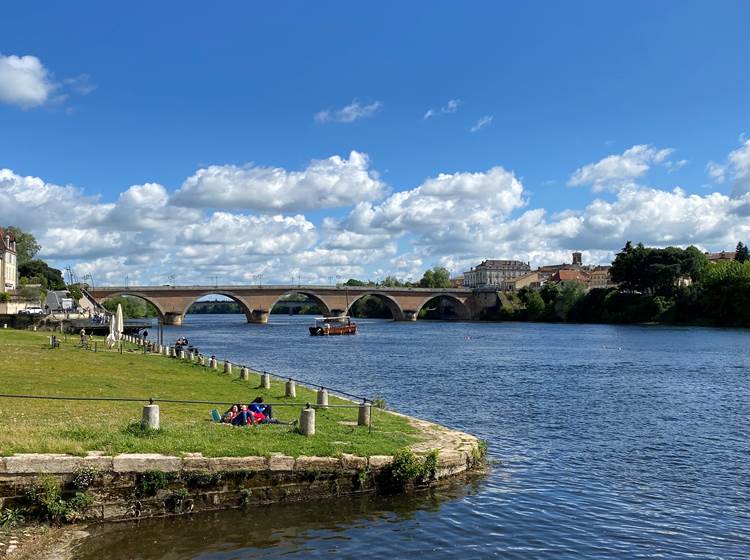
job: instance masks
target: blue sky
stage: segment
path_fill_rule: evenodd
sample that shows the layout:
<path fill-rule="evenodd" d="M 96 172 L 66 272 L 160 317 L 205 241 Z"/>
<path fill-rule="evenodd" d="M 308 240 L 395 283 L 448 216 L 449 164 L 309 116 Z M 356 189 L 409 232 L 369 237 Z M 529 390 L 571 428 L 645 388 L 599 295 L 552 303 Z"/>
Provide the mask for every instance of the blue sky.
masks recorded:
<path fill-rule="evenodd" d="M 407 3 L 221 3 L 50 3 L 32 12 L 25 2 L 5 2 L 0 50 L 0 164 L 0 222 L 31 228 L 43 242 L 47 259 L 114 281 L 125 273 L 145 281 L 177 269 L 186 281 L 199 281 L 217 270 L 228 281 L 246 281 L 255 272 L 282 281 L 298 270 L 316 282 L 338 274 L 373 278 L 387 274 L 418 276 L 425 267 L 443 263 L 456 272 L 480 258 L 520 258 L 537 263 L 563 260 L 570 250 L 583 250 L 590 262 L 606 262 L 627 239 L 661 245 L 694 243 L 708 250 L 726 249 L 749 237 L 750 144 L 744 134 L 750 133 L 749 6 L 746 2 Z M 344 161 L 317 171 L 314 162 L 334 157 Z M 281 172 L 284 184 L 267 185 Z"/>

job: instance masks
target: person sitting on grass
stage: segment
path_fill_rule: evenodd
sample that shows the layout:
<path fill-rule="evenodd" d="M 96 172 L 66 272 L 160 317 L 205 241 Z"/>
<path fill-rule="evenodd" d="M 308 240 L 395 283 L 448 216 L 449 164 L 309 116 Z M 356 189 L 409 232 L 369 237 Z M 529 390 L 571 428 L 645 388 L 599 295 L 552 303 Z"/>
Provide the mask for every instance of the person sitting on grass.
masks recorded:
<path fill-rule="evenodd" d="M 230 421 L 233 426 L 242 426 L 251 425 L 259 422 L 256 419 L 256 413 L 249 411 L 247 405 L 241 405 L 240 409 L 236 416 Z"/>
<path fill-rule="evenodd" d="M 255 413 L 258 413 L 262 415 L 266 418 L 273 419 L 273 414 L 271 405 L 267 405 L 263 404 L 263 397 L 257 396 L 248 406 L 249 410 Z"/>
<path fill-rule="evenodd" d="M 239 412 L 239 405 L 233 405 L 222 415 L 221 420 L 222 423 L 232 423 L 233 419 L 236 417 Z"/>

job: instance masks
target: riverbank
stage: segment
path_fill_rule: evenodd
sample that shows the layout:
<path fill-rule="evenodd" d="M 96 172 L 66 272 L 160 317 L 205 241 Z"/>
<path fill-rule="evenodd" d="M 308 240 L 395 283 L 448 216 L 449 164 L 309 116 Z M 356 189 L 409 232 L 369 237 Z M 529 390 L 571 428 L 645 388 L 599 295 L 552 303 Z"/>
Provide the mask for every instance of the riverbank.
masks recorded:
<path fill-rule="evenodd" d="M 123 351 L 83 350 L 70 338 L 56 349 L 50 347 L 48 334 L 1 329 L 0 348 L 7 363 L 0 387 L 0 507 L 10 519 L 63 521 L 127 519 L 225 509 L 259 504 L 305 500 L 371 492 L 400 492 L 415 486 L 427 486 L 478 467 L 485 451 L 474 436 L 400 414 L 372 407 L 372 425 L 358 425 L 359 404 L 330 395 L 329 407 L 316 409 L 316 435 L 308 438 L 291 425 L 265 425 L 237 428 L 209 421 L 209 404 L 163 402 L 174 400 L 196 400 L 214 402 L 247 402 L 258 395 L 276 404 L 275 416 L 290 421 L 317 395 L 314 390 L 297 384 L 296 397 L 285 397 L 284 384 L 277 379 L 263 389 L 256 374 L 246 380 L 234 374 L 201 366 L 195 362 L 146 353 L 138 345 L 126 344 Z M 143 430 L 138 419 L 144 402 L 151 396 L 161 404 L 161 430 Z M 28 397 L 138 398 L 141 402 L 32 399 Z"/>

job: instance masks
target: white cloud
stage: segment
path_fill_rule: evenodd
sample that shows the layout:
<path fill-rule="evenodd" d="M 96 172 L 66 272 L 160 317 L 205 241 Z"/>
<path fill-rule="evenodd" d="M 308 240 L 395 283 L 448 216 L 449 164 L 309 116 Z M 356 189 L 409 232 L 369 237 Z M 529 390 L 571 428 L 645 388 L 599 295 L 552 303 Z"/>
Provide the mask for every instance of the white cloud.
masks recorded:
<path fill-rule="evenodd" d="M 750 192 L 750 140 L 741 135 L 740 139 L 741 146 L 729 153 L 726 164 L 720 164 L 713 162 L 709 162 L 706 167 L 707 174 L 713 182 L 722 184 L 729 175 L 732 182 L 732 192 L 733 196 L 740 196 Z"/>
<path fill-rule="evenodd" d="M 350 104 L 340 109 L 328 109 L 322 110 L 314 115 L 314 121 L 321 123 L 335 122 L 346 123 L 353 122 L 360 119 L 372 117 L 384 104 L 380 101 L 375 101 L 363 104 L 355 98 Z"/>
<path fill-rule="evenodd" d="M 195 207 L 208 207 L 224 209 L 249 209 L 264 212 L 295 211 L 348 206 L 360 201 L 374 199 L 384 194 L 385 186 L 369 168 L 368 155 L 352 150 L 348 160 L 336 155 L 322 160 L 313 160 L 303 171 L 288 171 L 282 168 L 224 165 L 200 169 L 192 176 L 187 179 L 173 197 L 173 204 Z"/>
<path fill-rule="evenodd" d="M 57 86 L 50 79 L 49 72 L 37 57 L 29 55 L 23 56 L 8 55 L 4 56 L 0 54 L 0 102 L 17 105 L 23 108 L 35 107 L 44 104 Z"/>
<path fill-rule="evenodd" d="M 490 115 L 485 115 L 478 120 L 470 129 L 470 132 L 474 133 L 479 131 L 487 127 L 493 122 L 494 116 Z"/>
<path fill-rule="evenodd" d="M 15 224 L 34 233 L 43 245 L 42 257 L 59 267 L 74 264 L 80 276 L 90 272 L 98 283 L 122 283 L 126 274 L 132 283 L 163 283 L 172 271 L 183 284 L 213 283 L 215 275 L 221 283 L 251 283 L 262 273 L 264 283 L 329 282 L 331 276 L 371 278 L 388 275 L 418 279 L 424 269 L 439 263 L 458 273 L 486 258 L 515 258 L 537 264 L 570 261 L 571 250 L 583 250 L 586 262 L 607 262 L 627 239 L 657 246 L 694 244 L 709 250 L 731 249 L 739 239 L 750 239 L 750 193 L 697 195 L 679 188 L 666 190 L 633 184 L 622 187 L 606 200 L 594 199 L 581 209 L 570 209 L 550 215 L 542 208 L 529 206 L 530 196 L 517 176 L 499 166 L 480 172 L 462 172 L 433 176 L 415 187 L 389 195 L 378 202 L 362 201 L 343 216 L 317 214 L 321 226 L 302 214 L 262 213 L 258 214 L 176 206 L 168 190 L 155 182 L 127 187 L 114 202 L 104 202 L 72 186 L 61 186 L 0 169 L 0 224 Z M 740 148 L 727 159 L 732 178 L 743 177 L 743 152 Z"/>
<path fill-rule="evenodd" d="M 446 105 L 441 107 L 437 109 L 432 108 L 427 111 L 423 117 L 424 120 L 427 120 L 439 114 L 451 114 L 457 112 L 460 107 L 463 103 L 460 99 L 450 99 Z"/>
<path fill-rule="evenodd" d="M 597 192 L 607 189 L 615 189 L 634 184 L 635 180 L 645 174 L 652 165 L 664 162 L 674 150 L 670 148 L 658 149 L 651 145 L 642 144 L 631 147 L 621 154 L 608 156 L 595 163 L 591 163 L 579 168 L 573 173 L 568 181 L 569 186 L 591 185 L 592 189 Z"/>

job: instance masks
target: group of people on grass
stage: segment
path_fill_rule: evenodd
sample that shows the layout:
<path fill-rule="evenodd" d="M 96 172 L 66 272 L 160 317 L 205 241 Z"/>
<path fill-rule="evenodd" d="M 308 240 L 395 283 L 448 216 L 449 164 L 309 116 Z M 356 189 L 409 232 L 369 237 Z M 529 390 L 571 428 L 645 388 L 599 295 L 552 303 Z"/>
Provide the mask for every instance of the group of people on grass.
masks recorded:
<path fill-rule="evenodd" d="M 271 405 L 264 404 L 263 398 L 258 396 L 249 404 L 237 404 L 233 405 L 222 415 L 221 419 L 222 423 L 226 423 L 235 426 L 243 426 L 255 424 L 285 424 L 285 423 L 273 417 L 273 411 Z"/>

